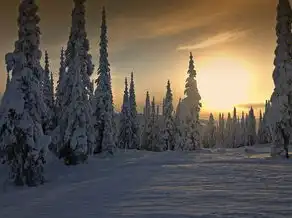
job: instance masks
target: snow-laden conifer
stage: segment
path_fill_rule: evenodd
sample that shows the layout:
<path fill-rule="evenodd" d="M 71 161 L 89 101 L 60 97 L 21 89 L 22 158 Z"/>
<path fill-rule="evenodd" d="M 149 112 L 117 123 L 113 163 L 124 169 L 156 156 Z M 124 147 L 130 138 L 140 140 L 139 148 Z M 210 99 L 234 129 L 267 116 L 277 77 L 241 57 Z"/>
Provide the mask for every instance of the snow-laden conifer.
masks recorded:
<path fill-rule="evenodd" d="M 89 45 L 85 28 L 85 0 L 74 0 L 74 7 L 72 13 L 72 20 L 70 34 L 65 53 L 65 60 L 64 67 L 61 62 L 61 68 L 65 67 L 65 74 L 59 76 L 63 78 L 59 82 L 59 87 L 61 91 L 60 102 L 58 113 L 58 126 L 54 131 L 52 135 L 54 136 L 54 144 L 57 145 L 57 151 L 61 158 L 62 156 L 67 164 L 75 164 L 79 162 L 80 158 L 86 158 L 88 154 L 92 153 L 94 142 L 92 119 L 92 109 L 89 101 L 90 91 L 90 79 L 93 69 L 93 65 L 91 62 L 91 57 L 88 53 Z"/>
<path fill-rule="evenodd" d="M 255 144 L 256 142 L 256 121 L 253 108 L 251 107 L 249 111 L 248 117 L 247 132 L 247 139 L 248 137 L 247 145 L 250 146 Z"/>
<path fill-rule="evenodd" d="M 134 149 L 138 148 L 139 144 L 139 125 L 137 117 L 137 108 L 136 99 L 135 88 L 133 72 L 131 74 L 131 78 L 129 90 L 129 98 L 130 112 L 131 130 L 131 135 L 132 133 L 131 139 L 131 143 L 130 148 Z"/>
<path fill-rule="evenodd" d="M 201 98 L 201 97 L 198 90 L 196 78 L 196 71 L 194 66 L 194 62 L 192 53 L 190 53 L 189 67 L 188 72 L 188 76 L 186 80 L 185 87 L 185 92 L 184 90 L 185 97 L 183 100 L 184 107 L 186 108 L 186 118 L 185 120 L 186 128 L 185 130 L 187 131 L 186 136 L 186 146 L 187 150 L 192 150 L 197 148 L 200 147 L 200 135 L 201 127 L 199 119 L 199 115 L 201 106 L 202 106 L 200 102 Z"/>
<path fill-rule="evenodd" d="M 275 52 L 273 79 L 274 80 L 275 88 L 273 93 L 271 97 L 271 110 L 268 112 L 272 114 L 271 117 L 272 133 L 274 145 L 271 150 L 271 155 L 274 156 L 279 155 L 283 150 L 287 158 L 289 157 L 288 152 L 288 147 L 290 139 L 291 131 L 291 126 L 292 96 L 292 85 L 291 87 L 292 79 L 292 37 L 291 28 L 292 12 L 289 0 L 279 0 L 277 11 L 277 21 L 276 28 L 277 42 L 277 46 Z"/>
<path fill-rule="evenodd" d="M 141 139 L 141 149 L 148 150 L 150 150 L 150 146 L 149 148 L 150 143 L 149 139 L 151 130 L 151 107 L 149 93 L 147 90 L 146 95 L 144 110 L 144 120 L 142 132 Z"/>
<path fill-rule="evenodd" d="M 216 129 L 215 120 L 213 114 L 211 113 L 209 117 L 208 123 L 207 124 L 205 128 L 204 135 L 203 139 L 204 147 L 209 148 L 213 148 L 216 144 Z"/>
<path fill-rule="evenodd" d="M 0 107 L 0 156 L 3 162 L 9 166 L 10 172 L 10 179 L 17 185 L 23 185 L 34 186 L 44 182 L 43 170 L 44 159 L 48 144 L 50 143 L 50 137 L 44 135 L 42 128 L 42 120 L 45 115 L 46 108 L 41 95 L 41 85 L 44 71 L 40 64 L 41 52 L 39 49 L 40 39 L 40 29 L 38 25 L 40 20 L 38 13 L 38 8 L 34 0 L 22 0 L 19 6 L 18 29 L 18 38 L 15 44 L 14 52 L 6 54 L 5 58 L 6 60 L 7 72 L 12 72 L 12 78 L 4 95 L 2 103 Z"/>
<path fill-rule="evenodd" d="M 231 115 L 229 112 L 227 117 L 225 131 L 224 135 L 225 137 L 224 143 L 225 141 L 225 145 L 228 149 L 229 148 L 233 146 L 233 137 L 232 132 L 233 122 L 231 116 Z"/>
<path fill-rule="evenodd" d="M 54 92 L 53 88 L 54 89 L 52 81 L 52 72 L 50 71 L 49 58 L 48 53 L 49 52 L 45 51 L 45 64 L 43 81 L 42 86 L 43 87 L 42 90 L 43 98 L 47 108 L 46 117 L 43 124 L 45 133 L 49 134 L 48 133 L 54 128 L 53 119 L 54 121 Z"/>
<path fill-rule="evenodd" d="M 183 124 L 184 124 L 181 118 L 181 108 L 182 104 L 181 102 L 181 98 L 179 98 L 179 100 L 175 113 L 174 123 L 175 141 L 175 150 L 183 150 L 184 146 L 184 138 L 185 140 L 184 133 L 184 129 Z"/>
<path fill-rule="evenodd" d="M 121 108 L 119 130 L 118 144 L 119 148 L 125 149 L 129 149 L 131 145 L 131 136 L 132 138 L 131 126 L 130 111 L 129 98 L 128 87 L 127 78 L 125 78 L 125 88 L 124 92 L 122 108 Z"/>
<path fill-rule="evenodd" d="M 164 102 L 163 115 L 163 137 L 162 135 L 163 141 L 163 148 L 166 150 L 174 150 L 175 144 L 175 132 L 173 116 L 173 96 L 170 84 L 170 81 L 168 80 L 166 88 L 166 93 L 165 97 L 163 101 Z"/>
<path fill-rule="evenodd" d="M 111 82 L 110 65 L 108 59 L 108 53 L 107 49 L 108 45 L 107 32 L 106 18 L 105 7 L 102 10 L 102 19 L 101 28 L 99 56 L 99 60 L 98 77 L 96 81 L 96 87 L 93 99 L 94 118 L 94 122 L 96 138 L 96 142 L 95 153 L 99 153 L 104 151 L 111 153 L 115 145 L 115 126 L 113 104 L 113 99 L 111 86 Z"/>
<path fill-rule="evenodd" d="M 60 157 L 63 157 L 66 164 L 73 165 L 84 161 L 93 148 L 94 142 L 94 138 L 92 125 L 91 120 L 92 119 L 91 114 L 90 102 L 87 98 L 87 92 L 85 88 L 85 85 L 82 80 L 82 59 L 80 53 L 82 52 L 83 44 L 82 38 L 75 42 L 74 52 L 75 56 L 68 67 L 68 74 L 70 75 L 67 86 L 71 89 L 71 94 L 69 99 L 69 102 L 62 115 L 61 125 L 59 126 L 60 130 L 61 136 L 58 149 Z"/>
<path fill-rule="evenodd" d="M 60 66 L 59 71 L 58 80 L 56 88 L 56 98 L 55 102 L 56 116 L 57 124 L 61 124 L 59 122 L 61 118 L 62 111 L 64 108 L 65 101 L 64 98 L 65 84 L 67 74 L 65 65 L 65 56 L 63 46 L 61 50 L 60 61 Z"/>

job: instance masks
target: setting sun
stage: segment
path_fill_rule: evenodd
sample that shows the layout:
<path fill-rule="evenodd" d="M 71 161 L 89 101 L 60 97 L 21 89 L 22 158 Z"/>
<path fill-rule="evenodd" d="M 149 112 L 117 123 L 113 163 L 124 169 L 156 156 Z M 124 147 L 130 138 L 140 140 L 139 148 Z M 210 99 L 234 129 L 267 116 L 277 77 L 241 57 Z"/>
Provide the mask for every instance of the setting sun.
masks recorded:
<path fill-rule="evenodd" d="M 198 85 L 202 99 L 203 107 L 204 110 L 226 111 L 230 111 L 232 107 L 243 102 L 247 102 L 249 94 L 250 75 L 246 66 L 240 61 L 233 58 L 225 57 L 220 58 L 213 58 L 207 61 L 202 65 L 198 67 Z"/>

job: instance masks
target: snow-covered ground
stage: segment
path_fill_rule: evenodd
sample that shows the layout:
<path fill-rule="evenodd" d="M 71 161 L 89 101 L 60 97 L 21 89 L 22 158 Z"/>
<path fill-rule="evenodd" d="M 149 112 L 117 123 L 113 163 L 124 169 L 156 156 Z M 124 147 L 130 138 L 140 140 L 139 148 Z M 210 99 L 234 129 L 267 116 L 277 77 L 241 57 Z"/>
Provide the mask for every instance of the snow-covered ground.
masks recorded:
<path fill-rule="evenodd" d="M 35 188 L 23 188 L 17 190 L 2 186 L 0 192 L 0 218 L 87 218 L 92 217 L 96 218 L 137 217 L 163 218 L 216 217 L 229 218 L 246 217 L 250 218 L 257 217 L 269 217 L 273 218 L 292 217 L 292 169 L 290 160 L 262 158 L 258 155 L 269 151 L 266 147 L 254 149 L 223 149 L 190 153 L 182 152 L 168 152 L 158 153 L 138 151 L 120 152 L 112 158 L 91 158 L 87 164 L 77 166 L 67 167 L 56 161 L 51 161 L 47 166 L 47 173 L 48 183 L 43 186 Z M 4 175 L 0 175 L 2 180 Z"/>

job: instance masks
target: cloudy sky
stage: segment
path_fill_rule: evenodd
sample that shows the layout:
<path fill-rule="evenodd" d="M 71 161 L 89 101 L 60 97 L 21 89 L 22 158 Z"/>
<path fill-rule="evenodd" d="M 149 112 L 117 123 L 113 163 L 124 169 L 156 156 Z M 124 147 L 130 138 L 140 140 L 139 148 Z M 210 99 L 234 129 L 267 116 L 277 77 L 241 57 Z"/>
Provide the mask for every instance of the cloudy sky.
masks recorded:
<path fill-rule="evenodd" d="M 268 99 L 273 89 L 272 73 L 275 42 L 275 20 L 277 0 L 162 0 L 121 0 L 87 0 L 87 31 L 91 46 L 91 53 L 97 65 L 98 53 L 100 14 L 102 5 L 106 6 L 107 11 L 109 34 L 109 57 L 111 65 L 115 103 L 119 110 L 122 97 L 124 77 L 129 76 L 131 71 L 135 73 L 138 105 L 143 105 L 147 89 L 160 102 L 164 94 L 167 80 L 171 80 L 175 100 L 183 96 L 184 82 L 188 66 L 189 52 L 193 52 L 195 60 L 199 90 L 202 97 L 205 111 L 223 111 L 232 110 L 233 105 L 258 105 Z M 73 0 L 39 0 L 41 21 L 40 25 L 42 34 L 41 43 L 41 50 L 47 49 L 51 59 L 51 69 L 57 77 L 57 72 L 59 65 L 59 55 L 61 47 L 66 45 L 70 28 L 72 4 Z M 0 24 L 2 28 L 0 36 L 0 53 L 1 59 L 0 92 L 4 91 L 6 77 L 5 66 L 3 61 L 5 53 L 11 51 L 17 35 L 16 17 L 18 0 L 5 1 L 0 8 Z"/>

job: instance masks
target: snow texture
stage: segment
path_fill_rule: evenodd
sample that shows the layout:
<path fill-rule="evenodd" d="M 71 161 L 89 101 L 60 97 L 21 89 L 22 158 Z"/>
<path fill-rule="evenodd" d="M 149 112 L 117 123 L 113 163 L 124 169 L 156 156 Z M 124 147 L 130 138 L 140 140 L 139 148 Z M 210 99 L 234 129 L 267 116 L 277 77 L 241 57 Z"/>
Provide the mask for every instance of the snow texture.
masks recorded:
<path fill-rule="evenodd" d="M 288 217 L 292 212 L 292 193 L 291 188 L 292 177 L 291 160 L 263 158 L 269 154 L 269 147 L 260 147 L 244 149 L 231 149 L 203 150 L 199 152 L 161 152 L 157 153 L 142 151 L 117 152 L 114 158 L 93 158 L 86 164 L 68 168 L 58 161 L 54 161 L 48 164 L 46 176 L 50 180 L 47 184 L 36 189 L 11 189 L 8 185 L 3 185 L 0 191 L 0 217 L 11 218 L 19 217 L 26 218 L 61 218 L 65 217 L 76 218 L 84 217 L 115 218 L 121 217 L 146 218 L 187 218 L 191 217 L 202 218 L 247 218 L 256 217 L 275 218 Z"/>

